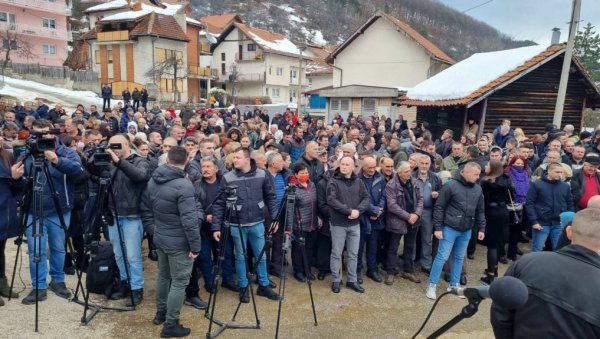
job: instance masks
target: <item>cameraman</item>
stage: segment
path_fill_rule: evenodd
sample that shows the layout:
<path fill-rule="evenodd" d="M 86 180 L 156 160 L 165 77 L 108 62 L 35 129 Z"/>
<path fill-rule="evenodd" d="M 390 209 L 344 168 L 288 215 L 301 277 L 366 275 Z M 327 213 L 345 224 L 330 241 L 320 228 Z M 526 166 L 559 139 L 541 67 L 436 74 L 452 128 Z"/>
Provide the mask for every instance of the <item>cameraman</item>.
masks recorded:
<path fill-rule="evenodd" d="M 119 134 L 110 138 L 109 142 L 111 146 L 106 152 L 110 155 L 114 165 L 111 169 L 112 188 L 116 202 L 109 201 L 108 205 L 112 213 L 119 218 L 114 218 L 113 223 L 108 228 L 109 237 L 112 242 L 117 263 L 119 268 L 121 284 L 118 291 L 112 294 L 111 299 L 115 300 L 127 297 L 130 289 L 133 296 L 133 306 L 130 298 L 127 302 L 127 306 L 131 307 L 139 304 L 143 299 L 143 286 L 144 285 L 141 245 L 144 232 L 140 215 L 140 200 L 141 194 L 150 176 L 150 164 L 148 160 L 131 151 L 129 139 L 123 135 Z M 127 259 L 131 286 L 127 286 L 126 281 L 127 277 L 119 235 L 116 225 L 117 220 L 121 226 Z M 113 149 L 114 144 L 119 144 L 122 149 Z M 116 205 L 116 212 L 112 209 Z"/>
<path fill-rule="evenodd" d="M 50 140 L 54 140 L 56 149 L 43 151 L 43 155 L 51 178 L 46 178 L 43 172 L 37 173 L 34 183 L 43 183 L 43 230 L 38 249 L 40 253 L 34 253 L 34 242 L 38 239 L 32 235 L 37 224 L 33 223 L 34 211 L 30 209 L 28 215 L 27 227 L 25 231 L 28 244 L 29 264 L 33 289 L 21 302 L 28 305 L 36 303 L 36 293 L 35 288 L 37 283 L 39 301 L 46 300 L 47 287 L 60 297 L 68 299 L 71 295 L 64 282 L 65 240 L 66 230 L 62 229 L 49 185 L 46 184 L 46 180 L 52 180 L 60 206 L 66 226 L 68 227 L 74 199 L 73 194 L 73 180 L 77 179 L 83 172 L 80 158 L 74 150 L 64 146 L 56 136 L 50 134 L 50 130 L 53 126 L 49 120 L 35 120 L 32 124 L 33 133 L 42 134 L 38 138 Z M 24 161 L 24 176 L 32 175 L 34 155 L 30 149 L 26 156 L 19 161 Z M 50 273 L 52 280 L 48 285 L 46 281 L 47 267 L 46 250 L 47 242 L 50 249 Z M 39 254 L 39 265 L 36 276 L 36 264 L 34 259 Z M 22 177 L 22 172 L 13 177 L 18 178 Z M 28 144 L 35 140 L 29 139 Z"/>

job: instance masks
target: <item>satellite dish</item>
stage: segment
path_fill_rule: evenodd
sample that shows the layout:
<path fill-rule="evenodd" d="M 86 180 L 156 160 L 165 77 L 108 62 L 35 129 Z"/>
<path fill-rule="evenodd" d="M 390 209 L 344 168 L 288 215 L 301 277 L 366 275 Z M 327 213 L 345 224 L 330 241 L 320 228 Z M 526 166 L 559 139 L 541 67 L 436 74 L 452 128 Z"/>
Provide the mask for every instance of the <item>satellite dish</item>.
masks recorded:
<path fill-rule="evenodd" d="M 216 40 L 215 36 L 210 33 L 206 33 L 206 37 L 209 43 L 212 44 L 216 44 L 217 42 L 217 38 Z"/>

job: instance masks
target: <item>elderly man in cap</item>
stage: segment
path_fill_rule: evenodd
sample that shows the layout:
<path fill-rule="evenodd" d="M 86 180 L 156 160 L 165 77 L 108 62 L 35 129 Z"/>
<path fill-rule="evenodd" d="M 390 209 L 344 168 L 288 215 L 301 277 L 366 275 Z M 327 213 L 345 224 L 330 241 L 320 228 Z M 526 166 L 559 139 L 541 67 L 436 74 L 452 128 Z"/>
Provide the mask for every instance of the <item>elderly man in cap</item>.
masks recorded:
<path fill-rule="evenodd" d="M 583 167 L 573 171 L 573 175 L 571 181 L 571 192 L 576 209 L 578 210 L 586 208 L 589 200 L 592 197 L 600 194 L 600 175 L 597 170 L 600 166 L 600 156 L 596 153 L 588 153 L 584 159 Z"/>
<path fill-rule="evenodd" d="M 450 129 L 446 129 L 443 133 L 440 139 L 436 144 L 436 153 L 441 155 L 444 158 L 450 155 L 453 142 L 453 131 Z"/>

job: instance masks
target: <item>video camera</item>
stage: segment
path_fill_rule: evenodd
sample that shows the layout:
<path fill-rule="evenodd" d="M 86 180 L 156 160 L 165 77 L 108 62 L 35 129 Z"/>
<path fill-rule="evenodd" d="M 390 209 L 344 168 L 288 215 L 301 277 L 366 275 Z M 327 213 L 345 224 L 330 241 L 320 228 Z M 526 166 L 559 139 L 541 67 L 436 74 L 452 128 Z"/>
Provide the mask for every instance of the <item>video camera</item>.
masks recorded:
<path fill-rule="evenodd" d="M 100 167 L 109 166 L 111 162 L 111 156 L 105 151 L 108 149 L 122 149 L 121 144 L 117 143 L 112 143 L 110 144 L 106 141 L 102 141 L 100 144 L 93 146 L 85 152 L 87 159 L 87 164 L 96 167 Z"/>
<path fill-rule="evenodd" d="M 44 153 L 46 151 L 54 151 L 56 147 L 55 139 L 46 139 L 42 136 L 49 134 L 56 135 L 59 133 L 57 129 L 52 129 L 48 131 L 36 131 L 34 130 L 30 131 L 30 136 L 26 140 L 26 147 L 30 154 L 36 155 Z"/>

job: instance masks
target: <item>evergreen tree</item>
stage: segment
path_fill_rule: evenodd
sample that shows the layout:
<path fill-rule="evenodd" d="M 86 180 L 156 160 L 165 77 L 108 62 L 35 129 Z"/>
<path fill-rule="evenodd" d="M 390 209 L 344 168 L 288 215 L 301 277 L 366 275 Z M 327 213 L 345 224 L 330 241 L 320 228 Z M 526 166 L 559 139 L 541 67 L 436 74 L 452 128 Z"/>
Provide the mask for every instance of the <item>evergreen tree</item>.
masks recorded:
<path fill-rule="evenodd" d="M 581 61 L 595 82 L 600 82 L 600 34 L 596 33 L 592 24 L 588 22 L 588 23 L 582 30 L 578 31 L 575 41 L 575 45 L 574 50 L 575 54 Z"/>

